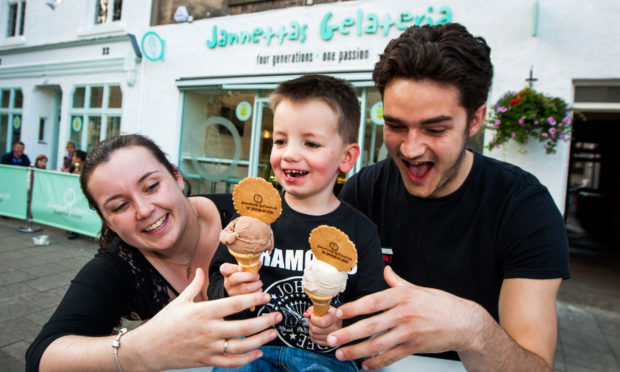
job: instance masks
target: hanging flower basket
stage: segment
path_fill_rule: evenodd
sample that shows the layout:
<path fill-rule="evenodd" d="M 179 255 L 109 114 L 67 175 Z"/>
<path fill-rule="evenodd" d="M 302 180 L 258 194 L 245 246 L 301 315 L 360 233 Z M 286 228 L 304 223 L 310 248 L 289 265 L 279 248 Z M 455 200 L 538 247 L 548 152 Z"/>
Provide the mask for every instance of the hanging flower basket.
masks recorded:
<path fill-rule="evenodd" d="M 555 97 L 550 97 L 529 88 L 525 88 L 518 92 L 508 92 L 502 96 L 492 108 L 491 116 L 487 120 L 488 128 L 495 130 L 495 136 L 487 145 L 488 149 L 496 149 L 508 141 L 513 140 L 521 144 L 526 144 L 531 137 L 543 143 L 547 154 L 555 153 L 559 141 L 569 141 L 572 121 L 572 111 L 563 99 Z"/>

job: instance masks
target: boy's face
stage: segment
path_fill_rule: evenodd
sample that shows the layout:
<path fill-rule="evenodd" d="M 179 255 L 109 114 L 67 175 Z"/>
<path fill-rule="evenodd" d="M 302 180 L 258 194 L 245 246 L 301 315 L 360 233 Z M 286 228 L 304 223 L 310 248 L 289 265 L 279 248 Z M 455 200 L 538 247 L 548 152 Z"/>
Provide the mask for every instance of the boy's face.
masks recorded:
<path fill-rule="evenodd" d="M 360 151 L 351 153 L 351 148 L 358 149 L 357 144 L 345 145 L 337 130 L 338 116 L 327 104 L 320 100 L 314 99 L 299 103 L 285 99 L 277 107 L 274 113 L 273 145 L 270 160 L 275 176 L 288 194 L 294 197 L 305 199 L 317 196 L 328 197 L 333 194 L 333 186 L 340 170 L 346 172 L 351 168 Z"/>
<path fill-rule="evenodd" d="M 475 134 L 484 120 L 486 108 L 483 104 L 476 112 L 470 127 L 467 126 L 467 114 L 465 108 L 460 104 L 458 88 L 448 85 L 442 85 L 430 80 L 417 81 L 396 77 L 387 84 L 384 93 L 384 143 L 399 169 L 406 188 L 411 195 L 426 198 L 433 198 L 445 196 L 457 190 L 467 177 L 473 161 L 473 155 L 465 150 L 465 143 L 468 137 Z"/>

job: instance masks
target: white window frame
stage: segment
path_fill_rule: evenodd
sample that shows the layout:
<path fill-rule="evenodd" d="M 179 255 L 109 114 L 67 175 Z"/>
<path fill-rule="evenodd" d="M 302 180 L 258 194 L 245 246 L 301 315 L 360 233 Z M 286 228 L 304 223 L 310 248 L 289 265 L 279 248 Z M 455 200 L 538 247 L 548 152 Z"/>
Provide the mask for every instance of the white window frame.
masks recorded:
<path fill-rule="evenodd" d="M 121 108 L 109 108 L 109 95 L 111 86 L 118 86 L 124 99 L 125 94 L 122 84 L 118 83 L 95 83 L 93 84 L 80 84 L 73 87 L 70 100 L 71 104 L 68 117 L 69 132 L 65 141 L 70 139 L 72 118 L 77 116 L 82 118 L 82 132 L 78 143 L 76 143 L 76 148 L 86 150 L 88 145 L 88 134 L 90 123 L 90 117 L 101 117 L 101 126 L 99 136 L 100 142 L 106 139 L 107 129 L 107 122 L 109 117 L 117 117 L 121 118 L 121 127 L 122 125 L 122 119 L 123 101 L 121 100 Z M 90 108 L 91 89 L 103 86 L 102 107 L 98 108 Z M 85 88 L 84 97 L 84 108 L 73 108 L 73 102 L 75 93 L 78 88 Z"/>
<path fill-rule="evenodd" d="M 3 34 L 6 39 L 13 39 L 23 37 L 25 33 L 25 12 L 21 11 L 24 7 L 24 4 L 26 4 L 26 0 L 8 0 L 6 4 L 6 18 L 3 19 L 3 24 L 4 30 Z M 8 25 L 9 23 L 9 9 L 11 5 L 17 5 L 14 29 L 15 34 L 9 35 Z M 22 28 L 23 32 L 19 33 Z"/>
<path fill-rule="evenodd" d="M 11 144 L 13 141 L 12 134 L 13 136 L 13 120 L 15 116 L 20 115 L 22 122 L 22 129 L 23 127 L 23 108 L 24 104 L 23 91 L 21 88 L 6 88 L 2 87 L 4 88 L 0 88 L 0 103 L 2 99 L 2 94 L 8 90 L 9 92 L 9 104 L 8 108 L 4 108 L 0 107 L 0 115 L 8 115 L 8 120 L 7 133 L 0 133 L 0 136 L 6 136 L 7 140 L 6 148 L 1 150 L 3 150 L 3 153 L 11 150 Z M 16 91 L 22 91 L 22 108 L 14 108 Z"/>
<path fill-rule="evenodd" d="M 102 22 L 98 22 L 97 20 L 98 16 L 98 12 L 95 12 L 94 17 L 95 15 L 94 25 L 98 25 L 107 24 L 115 22 L 119 22 L 120 20 L 114 21 L 113 18 L 115 8 L 115 1 L 113 0 L 95 0 L 94 3 L 94 10 L 96 10 L 98 5 L 102 2 L 106 2 L 108 9 L 107 7 L 106 17 L 104 21 Z M 121 18 L 122 20 L 122 5 L 121 7 Z"/>

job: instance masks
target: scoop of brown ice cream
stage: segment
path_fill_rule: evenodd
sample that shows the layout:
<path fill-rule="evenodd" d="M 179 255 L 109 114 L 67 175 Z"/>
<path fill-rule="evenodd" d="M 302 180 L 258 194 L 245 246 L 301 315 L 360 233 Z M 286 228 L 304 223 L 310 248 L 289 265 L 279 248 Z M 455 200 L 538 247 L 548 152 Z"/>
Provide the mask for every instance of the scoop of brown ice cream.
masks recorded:
<path fill-rule="evenodd" d="M 265 251 L 271 252 L 274 246 L 273 233 L 270 226 L 255 218 L 246 216 L 241 216 L 230 222 L 220 234 L 220 241 L 233 251 L 240 253 L 259 253 Z"/>

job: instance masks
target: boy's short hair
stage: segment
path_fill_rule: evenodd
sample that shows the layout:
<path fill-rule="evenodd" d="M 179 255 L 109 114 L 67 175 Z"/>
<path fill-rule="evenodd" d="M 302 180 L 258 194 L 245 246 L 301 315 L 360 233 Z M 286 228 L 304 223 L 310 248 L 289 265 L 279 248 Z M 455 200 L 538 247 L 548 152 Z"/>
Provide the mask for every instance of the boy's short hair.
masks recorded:
<path fill-rule="evenodd" d="M 430 26 L 411 26 L 398 37 L 389 42 L 373 71 L 373 79 L 383 98 L 385 86 L 394 78 L 404 78 L 416 81 L 427 79 L 454 86 L 459 90 L 461 104 L 466 110 L 469 123 L 477 109 L 486 102 L 493 74 L 493 68 L 490 58 L 490 48 L 483 38 L 471 35 L 464 26 L 456 23 Z"/>
<path fill-rule="evenodd" d="M 270 106 L 274 112 L 283 100 L 288 99 L 296 103 L 301 103 L 314 99 L 318 99 L 324 102 L 331 107 L 338 116 L 337 130 L 345 144 L 349 144 L 357 142 L 360 117 L 360 107 L 356 92 L 350 83 L 330 76 L 310 74 L 281 83 L 270 96 Z"/>

